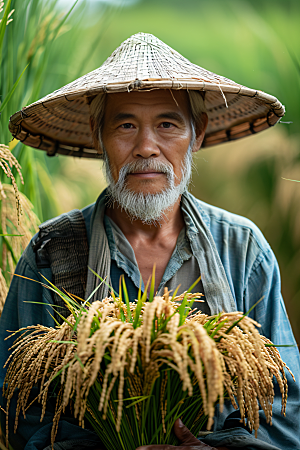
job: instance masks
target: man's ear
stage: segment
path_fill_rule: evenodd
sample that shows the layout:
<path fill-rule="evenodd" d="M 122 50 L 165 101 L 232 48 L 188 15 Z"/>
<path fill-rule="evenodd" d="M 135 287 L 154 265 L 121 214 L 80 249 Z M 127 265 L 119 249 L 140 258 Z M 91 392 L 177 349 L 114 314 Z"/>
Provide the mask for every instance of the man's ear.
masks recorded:
<path fill-rule="evenodd" d="M 202 116 L 201 126 L 197 126 L 195 132 L 196 132 L 196 136 L 192 149 L 193 152 L 197 152 L 201 147 L 202 143 L 204 139 L 205 134 L 208 122 L 208 117 L 206 113 L 204 112 L 203 111 Z"/>

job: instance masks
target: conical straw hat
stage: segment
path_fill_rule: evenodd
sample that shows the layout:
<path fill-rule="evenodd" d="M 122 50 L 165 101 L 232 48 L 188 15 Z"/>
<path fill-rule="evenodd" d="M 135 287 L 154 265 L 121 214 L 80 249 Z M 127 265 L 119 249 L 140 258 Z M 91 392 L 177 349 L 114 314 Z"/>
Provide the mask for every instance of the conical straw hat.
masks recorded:
<path fill-rule="evenodd" d="M 231 80 L 208 71 L 192 63 L 153 35 L 144 33 L 138 33 L 125 40 L 100 67 L 17 112 L 10 119 L 9 128 L 13 136 L 27 145 L 44 150 L 50 155 L 59 154 L 88 157 L 100 157 L 93 144 L 89 122 L 89 103 L 95 95 L 102 92 L 109 93 L 155 89 L 181 89 L 205 91 L 205 100 L 209 121 L 203 145 L 205 147 L 236 139 L 256 133 L 276 124 L 284 114 L 284 106 L 274 97 L 263 92 L 245 87 Z"/>

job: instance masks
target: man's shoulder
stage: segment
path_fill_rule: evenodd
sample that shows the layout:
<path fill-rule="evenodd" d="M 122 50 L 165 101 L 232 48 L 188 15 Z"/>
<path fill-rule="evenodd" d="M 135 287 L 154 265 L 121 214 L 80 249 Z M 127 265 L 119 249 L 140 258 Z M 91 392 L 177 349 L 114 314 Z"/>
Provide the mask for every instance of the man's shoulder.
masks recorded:
<path fill-rule="evenodd" d="M 80 209 L 74 209 L 67 212 L 65 212 L 53 218 L 49 219 L 44 222 L 38 227 L 43 228 L 44 228 L 48 225 L 62 222 L 65 217 L 71 217 L 74 212 L 78 212 L 81 213 L 86 223 L 87 228 L 89 224 L 94 210 L 95 204 L 96 203 L 93 203 L 89 205 L 79 210 Z"/>
<path fill-rule="evenodd" d="M 270 247 L 262 232 L 260 230 L 252 221 L 247 218 L 228 211 L 202 201 L 193 196 L 191 196 L 204 221 L 215 238 L 217 234 L 221 236 L 230 235 L 243 242 L 251 240 L 255 242 L 258 247 L 263 251 L 269 251 Z"/>
<path fill-rule="evenodd" d="M 58 232 L 60 231 L 61 225 L 65 218 L 71 216 L 75 212 L 80 212 L 84 220 L 87 234 L 88 241 L 89 241 L 90 231 L 90 224 L 95 205 L 94 203 L 87 206 L 80 210 L 72 210 L 68 212 L 59 215 L 42 223 L 39 227 L 40 229 L 32 238 L 30 242 L 21 257 L 21 260 L 28 264 L 34 270 L 36 270 L 36 249 L 40 247 L 41 243 L 41 239 L 43 240 L 47 240 L 47 227 L 52 226 L 53 232 L 57 231 Z M 44 231 L 41 234 L 41 228 Z"/>

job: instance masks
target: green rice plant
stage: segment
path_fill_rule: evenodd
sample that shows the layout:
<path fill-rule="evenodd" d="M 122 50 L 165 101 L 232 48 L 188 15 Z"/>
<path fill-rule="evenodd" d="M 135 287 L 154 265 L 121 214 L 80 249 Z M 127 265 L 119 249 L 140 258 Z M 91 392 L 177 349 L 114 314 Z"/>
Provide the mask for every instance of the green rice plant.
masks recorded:
<path fill-rule="evenodd" d="M 85 73 L 87 66 L 92 65 L 91 70 L 101 64 L 101 55 L 95 63 L 93 57 L 105 28 L 103 18 L 109 19 L 112 9 L 103 7 L 98 13 L 98 27 L 91 39 L 87 35 L 85 28 L 86 13 L 86 1 L 75 0 L 70 9 L 63 11 L 56 0 L 9 0 L 10 9 L 14 9 L 13 20 L 3 34 L 2 58 L 0 69 L 0 97 L 2 112 L 0 119 L 0 142 L 7 143 L 21 165 L 26 183 L 23 187 L 19 181 L 17 186 L 29 199 L 34 206 L 35 212 L 42 221 L 52 217 L 61 212 L 57 194 L 54 186 L 52 174 L 60 173 L 60 165 L 62 158 L 50 158 L 42 151 L 30 148 L 15 140 L 9 143 L 11 135 L 8 129 L 9 117 L 18 110 Z M 85 36 L 84 48 L 82 52 L 77 51 Z M 15 82 L 20 78 L 17 87 Z"/>
<path fill-rule="evenodd" d="M 40 392 L 37 399 L 42 405 L 42 420 L 47 404 L 47 398 L 55 392 L 57 397 L 56 412 L 53 419 L 52 444 L 55 440 L 60 415 L 70 403 L 80 425 L 84 427 L 84 420 L 88 420 L 108 450 L 135 450 L 138 446 L 150 444 L 179 444 L 172 428 L 176 419 L 181 418 L 195 436 L 201 430 L 211 428 L 216 404 L 222 409 L 224 397 L 230 399 L 235 408 L 239 406 L 242 420 L 257 433 L 259 425 L 259 404 L 264 411 L 267 423 L 271 423 L 272 407 L 274 397 L 273 374 L 277 380 L 282 396 L 282 413 L 285 413 L 287 394 L 286 366 L 272 343 L 258 333 L 256 322 L 240 312 L 222 313 L 211 317 L 192 310 L 193 303 L 198 294 L 185 293 L 180 296 L 171 296 L 166 288 L 163 297 L 154 296 L 154 275 L 143 295 L 140 290 L 137 302 L 130 302 L 124 280 L 120 280 L 119 294 L 112 293 L 111 297 L 90 304 L 88 300 L 78 303 L 78 299 L 58 289 L 49 282 L 48 287 L 63 299 L 70 312 L 70 316 L 63 319 L 63 324 L 51 329 L 38 325 L 19 330 L 20 336 L 12 347 L 13 352 L 7 363 L 6 387 L 7 411 L 16 387 L 18 387 L 17 411 L 26 411 L 29 394 L 34 385 L 40 383 Z M 15 421 L 15 427 L 18 423 L 18 412 Z"/>
<path fill-rule="evenodd" d="M 12 184 L 4 183 L 0 182 L 0 241 L 1 245 L 0 262 L 0 317 L 2 312 L 12 275 L 18 260 L 22 253 L 25 249 L 33 235 L 37 231 L 38 227 L 39 221 L 33 211 L 33 207 L 25 195 L 19 192 L 15 178 L 11 169 L 16 168 L 21 180 L 23 181 L 20 165 L 7 146 L 0 144 L 0 168 Z M 10 274 L 6 273 L 9 268 Z"/>
<path fill-rule="evenodd" d="M 39 220 L 33 210 L 33 206 L 26 196 L 18 191 L 18 200 L 20 215 L 19 217 L 15 205 L 15 193 L 12 185 L 4 184 L 3 183 L 0 201 L 0 226 L 1 234 L 0 238 L 2 242 L 2 251 L 0 257 L 0 266 L 3 271 L 8 287 L 11 280 L 17 263 L 21 255 L 29 243 L 32 237 L 38 230 Z M 0 308 L 0 316 L 1 314 L 1 306 Z"/>
<path fill-rule="evenodd" d="M 2 39 L 0 75 L 1 114 L 0 123 L 0 131 L 1 141 L 7 144 L 12 139 L 8 129 L 9 116 L 24 106 L 38 99 L 44 82 L 51 46 L 59 34 L 64 32 L 65 22 L 70 12 L 63 16 L 55 9 L 57 0 L 50 0 L 46 2 L 38 0 L 8 0 L 6 7 L 14 9 L 13 20 L 1 35 Z M 23 169 L 23 173 L 26 180 L 26 186 L 18 182 L 19 189 L 24 192 L 34 205 L 36 213 L 42 220 L 46 207 L 53 216 L 57 211 L 57 202 L 54 196 L 45 156 L 42 152 L 36 152 L 16 141 L 12 141 L 10 145 L 10 149 L 18 159 Z"/>
<path fill-rule="evenodd" d="M 19 162 L 11 152 L 8 146 L 0 143 L 0 168 L 2 169 L 0 173 L 0 245 L 1 249 L 0 260 L 0 316 L 2 311 L 6 297 L 11 277 L 5 271 L 8 266 L 12 273 L 18 260 L 33 234 L 37 229 L 38 219 L 32 211 L 32 206 L 26 197 L 19 191 L 15 174 L 17 174 L 20 181 L 23 185 L 23 178 Z M 11 9 L 11 0 L 8 0 L 6 4 L 0 1 L 0 13 L 4 12 L 0 23 L 0 68 L 3 64 L 3 46 L 7 29 L 12 26 L 14 9 Z M 19 77 L 7 91 L 5 96 L 2 91 L 0 110 L 2 115 L 12 100 L 15 91 L 24 73 L 25 68 Z M 2 182 L 1 179 L 5 179 L 6 183 Z"/>
<path fill-rule="evenodd" d="M 0 24 L 0 141 L 10 145 L 0 145 L 0 182 L 1 203 L 0 208 L 1 219 L 0 230 L 0 266 L 2 270 L 9 269 L 12 273 L 18 260 L 33 234 L 37 231 L 38 219 L 36 214 L 43 220 L 57 214 L 59 210 L 57 197 L 49 170 L 50 160 L 44 153 L 27 147 L 15 140 L 9 142 L 11 136 L 8 130 L 8 123 L 10 115 L 29 103 L 38 99 L 42 92 L 46 93 L 49 67 L 53 67 L 51 50 L 57 39 L 70 30 L 71 26 L 66 23 L 78 1 L 74 1 L 73 5 L 67 13 L 62 13 L 57 6 L 57 0 L 9 0 L 0 3 L 0 18 L 2 13 Z M 6 296 L 7 290 L 3 288 L 1 292 L 2 305 Z M 16 201 L 17 211 L 12 206 L 11 201 Z M 5 234 L 15 234 L 15 239 L 3 235 Z M 11 277 L 4 273 L 8 285 Z M 13 187 L 15 194 L 14 200 L 10 187 Z M 76 14 L 80 14 L 84 7 L 80 7 Z M 65 74 L 65 82 L 70 81 Z M 23 183 L 23 175 L 27 183 Z M 23 211 L 20 204 L 23 203 Z M 66 59 L 65 55 L 60 56 Z"/>

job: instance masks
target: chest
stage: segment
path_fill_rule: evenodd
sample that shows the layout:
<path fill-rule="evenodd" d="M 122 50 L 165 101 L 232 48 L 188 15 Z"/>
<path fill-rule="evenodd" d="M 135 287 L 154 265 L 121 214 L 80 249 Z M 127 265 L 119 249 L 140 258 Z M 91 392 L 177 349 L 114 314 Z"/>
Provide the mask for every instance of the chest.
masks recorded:
<path fill-rule="evenodd" d="M 166 268 L 176 246 L 177 237 L 175 235 L 174 238 L 170 238 L 159 241 L 152 241 L 148 242 L 136 241 L 131 243 L 144 284 L 146 284 L 149 278 L 152 276 L 153 268 L 155 265 L 155 290 L 157 290 Z"/>

